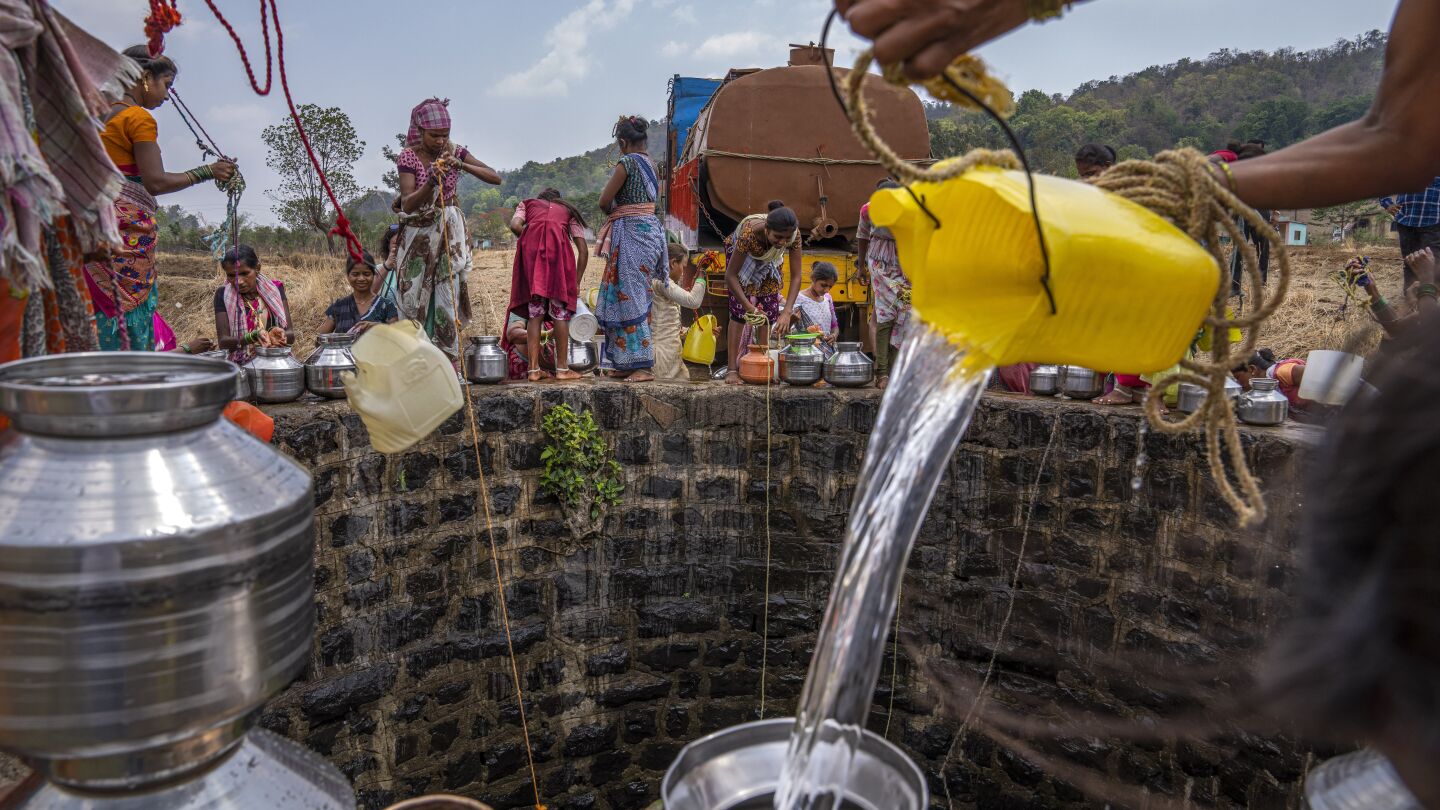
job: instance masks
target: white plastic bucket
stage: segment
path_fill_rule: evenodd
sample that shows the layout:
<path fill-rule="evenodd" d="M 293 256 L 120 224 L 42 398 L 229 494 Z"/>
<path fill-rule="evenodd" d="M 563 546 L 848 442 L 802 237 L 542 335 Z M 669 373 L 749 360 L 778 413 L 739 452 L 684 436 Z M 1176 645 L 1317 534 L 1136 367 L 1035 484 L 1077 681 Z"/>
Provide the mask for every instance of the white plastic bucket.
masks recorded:
<path fill-rule="evenodd" d="M 596 335 L 598 331 L 598 321 L 583 298 L 577 298 L 576 311 L 569 324 L 569 334 L 571 339 L 580 343 L 589 343 Z"/>
<path fill-rule="evenodd" d="M 1345 405 L 1360 387 L 1364 361 L 1362 357 L 1345 352 L 1330 350 L 1313 350 L 1307 357 L 1299 393 L 1301 398 L 1328 405 Z"/>

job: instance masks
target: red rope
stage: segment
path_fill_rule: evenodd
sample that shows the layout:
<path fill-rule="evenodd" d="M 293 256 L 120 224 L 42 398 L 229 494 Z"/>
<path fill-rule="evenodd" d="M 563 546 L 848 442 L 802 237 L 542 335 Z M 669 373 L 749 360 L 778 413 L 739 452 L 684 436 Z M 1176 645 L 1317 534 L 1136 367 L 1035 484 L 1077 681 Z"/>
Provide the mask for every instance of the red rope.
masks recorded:
<path fill-rule="evenodd" d="M 275 29 L 278 69 L 282 87 L 291 116 L 311 164 L 318 176 L 322 186 L 336 213 L 335 227 L 329 231 L 329 235 L 342 237 L 346 244 L 349 255 L 357 261 L 363 261 L 363 246 L 350 228 L 350 224 L 324 173 L 300 119 L 289 88 L 285 65 L 283 32 L 278 16 L 277 0 L 260 0 L 260 15 L 266 55 L 266 80 L 263 88 L 257 83 L 244 45 L 232 26 L 225 18 L 212 0 L 205 0 L 206 4 L 231 37 L 238 49 L 253 90 L 260 96 L 267 96 L 271 89 L 271 50 L 269 34 L 265 12 L 268 5 Z"/>
<path fill-rule="evenodd" d="M 148 41 L 148 52 L 152 58 L 160 56 L 164 50 L 164 38 L 167 33 L 182 23 L 182 17 L 176 6 L 177 0 L 149 0 L 150 13 L 144 20 L 144 28 Z"/>

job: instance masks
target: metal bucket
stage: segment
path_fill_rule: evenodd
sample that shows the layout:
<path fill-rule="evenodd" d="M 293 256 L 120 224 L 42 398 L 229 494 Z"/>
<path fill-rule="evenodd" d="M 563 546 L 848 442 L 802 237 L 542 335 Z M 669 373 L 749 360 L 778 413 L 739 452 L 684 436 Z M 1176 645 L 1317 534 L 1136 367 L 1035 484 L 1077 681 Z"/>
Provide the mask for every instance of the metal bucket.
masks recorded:
<path fill-rule="evenodd" d="M 743 810 L 771 808 L 794 723 L 794 718 L 778 718 L 732 726 L 686 745 L 660 783 L 665 810 Z M 922 810 L 929 805 L 928 791 L 922 771 L 898 748 L 878 735 L 865 730 L 850 771 L 843 808 L 858 810 Z M 824 740 L 833 743 L 839 736 L 839 731 L 827 726 Z"/>

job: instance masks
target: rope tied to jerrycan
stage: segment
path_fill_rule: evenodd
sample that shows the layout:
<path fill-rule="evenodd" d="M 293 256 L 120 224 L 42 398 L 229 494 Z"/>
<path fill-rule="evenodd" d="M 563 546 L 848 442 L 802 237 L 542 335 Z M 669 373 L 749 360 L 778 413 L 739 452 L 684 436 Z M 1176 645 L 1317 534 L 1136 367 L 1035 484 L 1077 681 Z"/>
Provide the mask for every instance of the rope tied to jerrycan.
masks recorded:
<path fill-rule="evenodd" d="M 1222 278 L 1203 325 L 1211 334 L 1209 360 L 1194 356 L 1181 361 L 1179 371 L 1164 375 L 1149 388 L 1144 405 L 1147 419 L 1160 432 L 1176 436 L 1200 427 L 1205 431 L 1208 465 L 1219 491 L 1243 527 L 1253 527 L 1264 521 L 1268 511 L 1258 479 L 1249 468 L 1235 414 L 1223 392 L 1229 371 L 1256 349 L 1263 323 L 1276 312 L 1289 287 L 1290 263 L 1282 240 L 1251 207 L 1241 201 L 1205 156 L 1195 149 L 1163 151 L 1152 160 L 1123 162 L 1106 171 L 1092 184 L 1144 207 L 1173 224 L 1210 253 Z M 1015 151 L 978 149 L 930 168 L 905 161 L 887 145 L 871 123 L 863 92 L 864 80 L 873 61 L 873 50 L 862 52 L 845 80 L 846 96 L 832 88 L 857 137 L 896 178 L 907 184 L 952 180 L 981 165 L 1026 171 L 1036 229 L 1046 267 L 1041 281 L 1056 313 L 1055 302 L 1048 284 L 1050 268 L 1034 187 L 1023 150 L 999 111 L 988 100 L 1009 100 L 1008 92 L 985 72 L 983 63 L 967 54 L 925 86 L 945 100 L 963 99 L 966 105 L 989 112 L 1011 139 Z M 1227 306 L 1230 279 L 1220 237 L 1227 236 L 1241 257 L 1246 285 L 1252 292 L 1253 309 L 1243 315 L 1234 315 Z M 1184 382 L 1202 386 L 1208 394 L 1200 410 L 1174 422 L 1163 413 L 1163 392 L 1171 385 Z M 1246 222 L 1270 244 L 1278 265 L 1277 282 L 1268 296 L 1260 273 L 1258 253 L 1241 231 Z M 881 66 L 883 75 L 894 84 L 909 84 L 899 69 Z M 939 221 L 917 196 L 916 201 L 939 228 Z M 1241 330 L 1239 343 L 1231 344 L 1230 330 Z"/>

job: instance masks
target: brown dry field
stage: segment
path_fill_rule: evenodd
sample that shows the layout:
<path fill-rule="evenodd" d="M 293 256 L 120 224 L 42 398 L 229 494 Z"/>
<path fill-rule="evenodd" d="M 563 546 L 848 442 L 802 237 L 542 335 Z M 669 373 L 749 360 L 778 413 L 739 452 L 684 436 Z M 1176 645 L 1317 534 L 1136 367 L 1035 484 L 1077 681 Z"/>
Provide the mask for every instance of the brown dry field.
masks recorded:
<path fill-rule="evenodd" d="M 1291 248 L 1292 280 L 1290 291 L 1279 312 L 1264 326 L 1261 345 L 1272 349 L 1280 357 L 1302 356 L 1311 349 L 1346 348 L 1368 355 L 1378 345 L 1380 334 L 1364 306 L 1354 303 L 1344 308 L 1345 290 L 1329 275 L 1342 267 L 1352 253 L 1339 246 Z M 182 341 L 214 334 L 212 296 L 221 279 L 216 263 L 204 254 L 160 253 L 159 260 L 162 311 Z M 343 278 L 344 258 L 299 254 L 262 261 L 265 272 L 284 281 L 299 339 L 296 352 L 303 356 L 314 344 L 314 336 L 331 301 L 347 293 Z M 467 334 L 498 334 L 508 297 L 513 253 L 509 251 L 476 251 L 470 282 L 474 321 L 467 328 Z M 1401 271 L 1398 247 L 1392 244 L 1363 248 L 1372 260 L 1371 269 L 1387 298 L 1399 300 Z M 589 288 L 597 277 L 593 266 L 583 287 Z"/>

